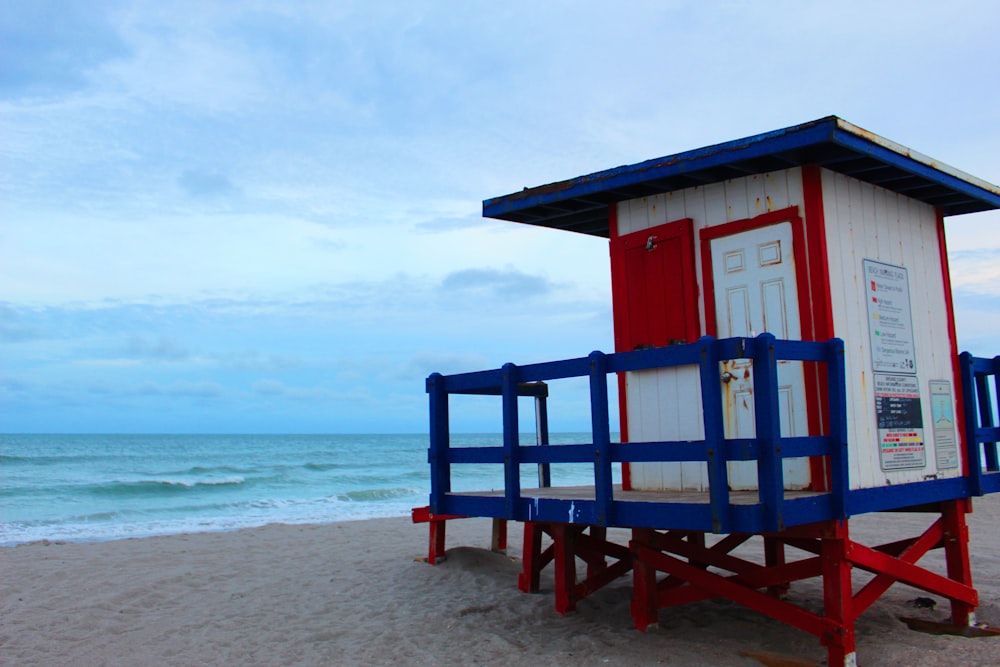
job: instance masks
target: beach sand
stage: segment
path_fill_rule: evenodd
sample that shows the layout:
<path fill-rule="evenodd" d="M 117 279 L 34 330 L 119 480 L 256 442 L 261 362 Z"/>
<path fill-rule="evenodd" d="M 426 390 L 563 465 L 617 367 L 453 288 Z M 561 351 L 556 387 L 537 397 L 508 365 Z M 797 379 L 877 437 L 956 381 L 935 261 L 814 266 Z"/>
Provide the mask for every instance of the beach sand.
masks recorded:
<path fill-rule="evenodd" d="M 630 582 L 628 576 L 579 603 L 577 612 L 561 618 L 553 609 L 551 568 L 546 569 L 540 594 L 523 594 L 516 589 L 521 539 L 517 524 L 510 523 L 511 547 L 506 555 L 489 552 L 490 522 L 479 518 L 449 522 L 448 560 L 434 567 L 414 559 L 426 555 L 427 526 L 396 518 L 323 525 L 276 525 L 227 533 L 198 534 L 81 544 L 36 543 L 0 550 L 0 665 L 60 665 L 592 665 L 615 664 L 752 666 L 761 664 L 741 651 L 772 652 L 820 663 L 827 655 L 816 638 L 727 601 L 707 601 L 661 612 L 659 625 L 644 634 L 633 630 L 629 614 Z M 910 616 L 947 621 L 949 605 L 940 599 L 935 610 L 914 608 L 909 602 L 926 594 L 898 583 L 857 622 L 859 665 L 961 665 L 967 667 L 1000 665 L 1000 638 L 977 639 L 929 635 L 909 630 L 897 617 Z M 976 510 L 970 517 L 974 579 L 980 594 L 979 621 L 1000 627 L 1000 494 L 975 501 Z M 930 515 L 881 514 L 852 519 L 853 538 L 869 545 L 915 535 L 929 525 Z M 817 579 L 794 584 L 789 599 L 817 611 L 821 608 L 821 585 Z M 920 562 L 944 571 L 939 549 Z"/>

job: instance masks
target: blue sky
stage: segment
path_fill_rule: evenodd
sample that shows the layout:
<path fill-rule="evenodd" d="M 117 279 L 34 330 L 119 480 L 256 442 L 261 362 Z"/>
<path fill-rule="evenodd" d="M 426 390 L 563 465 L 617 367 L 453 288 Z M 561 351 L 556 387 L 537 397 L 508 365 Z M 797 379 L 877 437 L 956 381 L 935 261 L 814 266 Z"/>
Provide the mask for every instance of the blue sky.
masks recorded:
<path fill-rule="evenodd" d="M 420 432 L 427 428 L 425 376 L 571 357 L 613 348 L 607 242 L 481 218 L 481 200 L 532 186 L 774 129 L 833 114 L 994 183 L 1000 183 L 1000 89 L 997 85 L 999 4 L 978 2 L 545 2 L 0 2 L 0 432 Z M 1000 215 L 995 212 L 948 219 L 960 347 L 989 357 L 1000 352 Z M 569 382 L 551 412 L 556 430 L 587 427 L 582 388 Z M 494 430 L 500 423 L 494 404 L 471 401 L 453 414 L 459 430 Z"/>

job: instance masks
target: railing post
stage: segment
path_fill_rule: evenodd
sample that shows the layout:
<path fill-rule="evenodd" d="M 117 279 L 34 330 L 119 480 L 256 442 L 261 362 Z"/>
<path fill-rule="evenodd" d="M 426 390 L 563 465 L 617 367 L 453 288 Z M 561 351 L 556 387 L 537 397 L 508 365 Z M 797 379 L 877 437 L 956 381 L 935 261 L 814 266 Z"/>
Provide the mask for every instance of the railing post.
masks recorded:
<path fill-rule="evenodd" d="M 997 414 L 997 418 L 1000 419 L 1000 354 L 993 358 L 993 394 L 994 404 L 991 408 L 990 414 L 992 415 L 992 409 L 996 408 Z M 993 467 L 989 468 L 990 472 L 996 472 L 1000 471 L 1000 461 L 997 457 L 997 443 L 994 442 L 990 450 L 993 455 Z M 994 424 L 991 418 L 990 423 Z"/>
<path fill-rule="evenodd" d="M 982 428 L 991 428 L 995 426 L 993 407 L 990 402 L 990 393 L 987 381 L 987 376 L 983 374 L 976 378 L 979 391 L 979 410 Z M 982 441 L 985 460 L 985 467 L 988 472 L 995 472 L 1000 471 L 1000 460 L 998 460 L 997 443 L 992 441 Z M 995 357 L 992 361 L 992 367 L 988 370 L 993 372 L 994 390 L 996 397 L 998 410 L 1000 410 L 1000 357 Z"/>
<path fill-rule="evenodd" d="M 849 493 L 849 465 L 848 426 L 846 388 L 846 368 L 844 344 L 840 338 L 833 338 L 828 341 L 826 348 L 829 418 L 829 435 L 834 447 L 829 457 L 831 473 L 832 493 L 835 518 L 846 519 L 850 516 L 846 501 Z"/>
<path fill-rule="evenodd" d="M 700 361 L 699 365 L 703 412 L 703 419 L 713 532 L 718 533 L 729 532 L 730 519 L 728 470 L 725 452 L 723 412 L 719 366 L 718 343 L 714 338 L 706 336 L 699 339 Z"/>
<path fill-rule="evenodd" d="M 510 362 L 502 366 L 502 413 L 504 460 L 505 494 L 505 518 L 514 519 L 516 504 L 520 497 L 520 468 L 519 464 L 520 454 L 518 408 L 518 367 Z"/>
<path fill-rule="evenodd" d="M 756 438 L 759 447 L 758 470 L 758 493 L 760 501 L 764 506 L 764 526 L 768 531 L 784 531 L 783 512 L 784 484 L 780 439 L 779 386 L 777 375 L 777 362 L 774 349 L 775 337 L 769 333 L 762 333 L 755 339 L 753 356 L 754 370 L 754 399 Z"/>
<path fill-rule="evenodd" d="M 451 490 L 449 451 L 450 444 L 448 398 L 444 377 L 439 373 L 434 373 L 426 380 L 426 389 L 429 395 L 430 427 L 430 446 L 428 452 L 428 460 L 430 465 L 431 481 L 430 509 L 433 514 L 444 514 L 444 498 Z"/>
<path fill-rule="evenodd" d="M 536 418 L 536 444 L 539 446 L 546 446 L 550 444 L 549 439 L 549 435 L 547 409 L 547 396 L 535 396 Z M 546 463 L 538 464 L 538 479 L 540 488 L 547 488 L 551 486 L 550 464 Z"/>
<path fill-rule="evenodd" d="M 980 385 L 975 377 L 974 358 L 969 352 L 963 352 L 960 356 L 960 368 L 962 383 L 963 407 L 965 430 L 964 436 L 965 444 L 965 454 L 968 473 L 969 493 L 978 496 L 983 495 L 982 480 L 982 460 L 980 456 L 980 445 L 977 434 L 979 421 L 977 405 L 982 405 L 982 400 L 979 393 Z"/>
<path fill-rule="evenodd" d="M 992 369 L 994 385 L 994 406 L 991 407 L 991 425 L 995 425 L 992 419 L 993 411 L 995 407 L 998 419 L 1000 419 L 1000 354 L 992 359 Z M 1000 471 L 1000 458 L 998 458 L 997 443 L 993 442 L 990 449 L 991 458 L 987 463 L 992 462 L 992 467 L 987 468 L 992 472 Z"/>
<path fill-rule="evenodd" d="M 610 453 L 610 433 L 606 354 L 595 350 L 589 355 L 590 365 L 590 385 L 593 443 L 594 447 L 596 519 L 599 526 L 613 525 L 613 508 L 612 465 Z"/>

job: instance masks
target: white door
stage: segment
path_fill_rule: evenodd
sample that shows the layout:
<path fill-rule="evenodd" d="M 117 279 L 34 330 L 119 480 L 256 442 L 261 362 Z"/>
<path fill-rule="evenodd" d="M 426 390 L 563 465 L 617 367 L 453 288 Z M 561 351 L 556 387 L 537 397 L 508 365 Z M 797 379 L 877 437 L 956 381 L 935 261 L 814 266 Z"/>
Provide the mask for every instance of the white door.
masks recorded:
<path fill-rule="evenodd" d="M 801 333 L 791 223 L 785 222 L 711 240 L 711 260 L 713 269 L 714 295 L 718 337 L 753 337 L 766 331 L 781 339 L 801 340 Z M 723 403 L 726 438 L 750 438 L 755 436 L 752 362 L 748 360 L 723 361 Z M 802 362 L 780 361 L 778 367 L 781 435 L 786 436 L 807 435 L 806 402 Z M 802 489 L 810 484 L 809 458 L 784 459 L 785 489 Z M 757 489 L 756 461 L 729 463 L 730 487 L 735 490 Z"/>

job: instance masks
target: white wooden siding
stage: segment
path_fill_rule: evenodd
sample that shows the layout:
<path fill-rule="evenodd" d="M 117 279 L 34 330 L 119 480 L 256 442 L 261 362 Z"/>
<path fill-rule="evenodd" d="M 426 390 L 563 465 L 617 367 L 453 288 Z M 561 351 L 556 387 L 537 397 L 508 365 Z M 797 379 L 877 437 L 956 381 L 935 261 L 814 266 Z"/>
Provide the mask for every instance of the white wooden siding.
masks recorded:
<path fill-rule="evenodd" d="M 930 380 L 945 380 L 954 385 L 946 302 L 935 211 L 929 204 L 823 169 L 822 182 L 835 335 L 845 340 L 848 375 L 848 411 L 851 488 L 862 488 L 921 481 L 928 476 L 952 477 L 960 475 L 960 468 L 939 471 L 936 467 L 929 386 Z M 862 262 L 866 258 L 908 268 L 914 342 L 923 416 L 926 468 L 884 472 L 880 466 L 867 307 Z"/>
<path fill-rule="evenodd" d="M 618 235 L 624 235 L 683 218 L 692 218 L 695 235 L 695 267 L 699 290 L 699 331 L 705 332 L 705 310 L 701 255 L 698 234 L 701 229 L 793 206 L 801 207 L 803 202 L 801 169 L 792 168 L 618 203 Z M 700 439 L 704 438 L 700 394 L 700 381 L 696 367 L 631 373 L 626 376 L 629 439 L 636 442 L 647 441 Z M 707 466 L 699 463 L 663 463 L 630 465 L 632 488 L 647 490 L 707 490 Z M 801 258 L 805 249 L 798 249 Z"/>
<path fill-rule="evenodd" d="M 928 381 L 942 379 L 954 384 L 946 305 L 935 210 L 930 206 L 890 191 L 824 169 L 821 174 L 834 333 L 846 344 L 851 488 L 862 488 L 921 481 L 929 476 L 952 477 L 960 475 L 960 468 L 937 471 Z M 906 267 L 908 273 L 927 466 L 923 469 L 883 472 L 880 468 L 866 299 L 862 262 L 865 258 Z M 801 170 L 794 168 L 618 203 L 619 234 L 625 234 L 686 217 L 693 220 L 696 243 L 700 229 L 797 205 L 804 216 Z M 632 441 L 697 439 L 704 436 L 699 398 L 693 387 L 701 385 L 693 368 L 627 374 L 629 436 Z M 703 464 L 636 464 L 630 467 L 634 489 L 703 490 L 708 486 Z M 699 293 L 699 330 L 705 331 L 705 303 L 700 246 L 694 249 Z M 806 261 L 808 248 L 797 248 L 797 261 Z"/>

